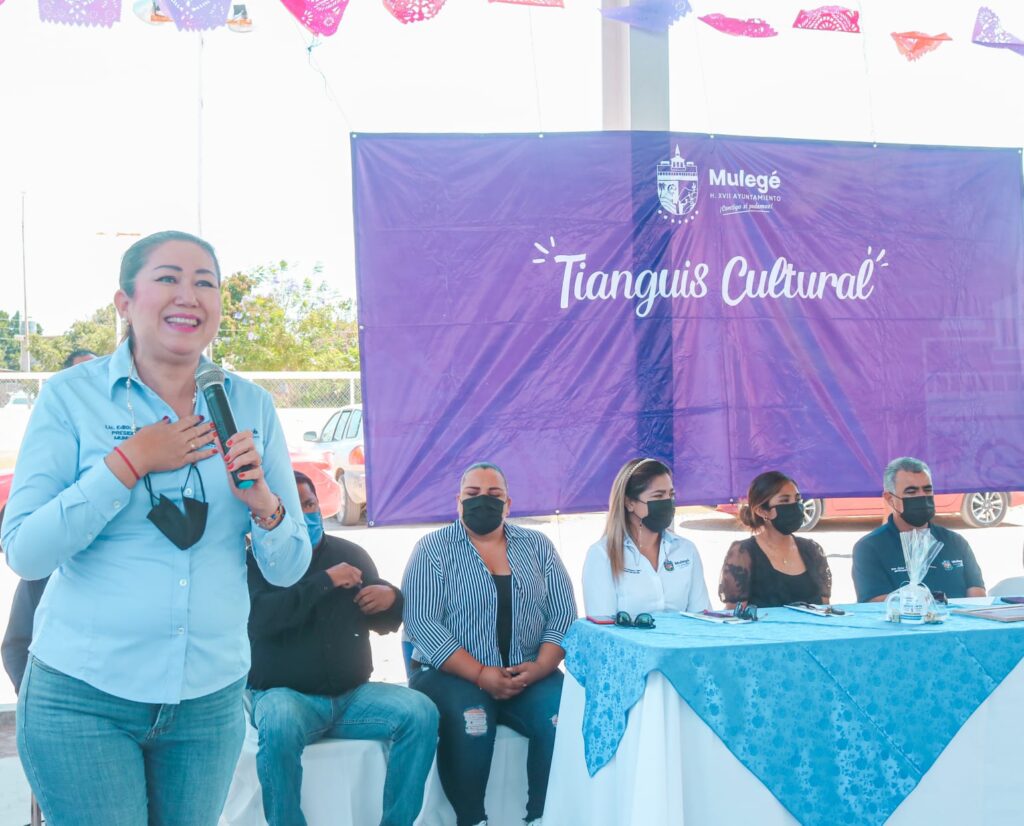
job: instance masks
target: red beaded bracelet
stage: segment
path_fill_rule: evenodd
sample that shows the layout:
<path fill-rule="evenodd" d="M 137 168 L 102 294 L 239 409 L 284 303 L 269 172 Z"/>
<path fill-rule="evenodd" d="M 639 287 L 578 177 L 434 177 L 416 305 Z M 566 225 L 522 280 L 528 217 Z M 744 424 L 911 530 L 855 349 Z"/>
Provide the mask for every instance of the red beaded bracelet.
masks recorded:
<path fill-rule="evenodd" d="M 123 461 L 132 473 L 134 476 L 136 481 L 140 481 L 141 479 L 140 475 L 126 456 L 119 447 L 115 446 L 114 451 Z"/>

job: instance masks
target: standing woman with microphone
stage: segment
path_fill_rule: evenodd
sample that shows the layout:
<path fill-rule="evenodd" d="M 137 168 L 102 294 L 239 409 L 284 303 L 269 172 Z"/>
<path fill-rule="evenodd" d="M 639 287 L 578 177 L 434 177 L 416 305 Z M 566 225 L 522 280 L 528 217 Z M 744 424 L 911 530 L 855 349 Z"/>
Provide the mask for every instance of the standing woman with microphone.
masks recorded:
<path fill-rule="evenodd" d="M 18 698 L 17 747 L 30 784 L 52 826 L 213 826 L 218 820 L 244 736 L 242 693 L 249 662 L 245 535 L 251 532 L 254 557 L 267 580 L 282 587 L 296 582 L 309 565 L 311 552 L 283 435 L 268 393 L 251 383 L 229 375 L 223 384 L 240 430 L 226 441 L 219 459 L 208 404 L 195 383 L 203 352 L 218 332 L 221 313 L 219 266 L 211 245 L 196 236 L 169 230 L 139 240 L 125 253 L 114 303 L 128 325 L 129 337 L 114 353 L 50 378 L 38 398 L 20 451 L 0 542 L 12 569 L 26 580 L 51 576 L 36 615 L 31 655 Z"/>

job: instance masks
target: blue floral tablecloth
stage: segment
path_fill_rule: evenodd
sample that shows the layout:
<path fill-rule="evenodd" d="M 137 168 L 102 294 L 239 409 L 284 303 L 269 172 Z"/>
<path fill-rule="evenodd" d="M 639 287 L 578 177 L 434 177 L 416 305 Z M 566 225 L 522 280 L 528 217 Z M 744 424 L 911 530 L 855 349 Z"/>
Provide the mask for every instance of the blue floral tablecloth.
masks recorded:
<path fill-rule="evenodd" d="M 943 625 L 909 627 L 884 622 L 882 605 L 849 606 L 845 617 L 818 617 L 782 608 L 769 610 L 760 622 L 743 625 L 714 624 L 676 615 L 658 614 L 654 630 L 624 629 L 577 621 L 565 637 L 566 667 L 586 691 L 583 731 L 587 767 L 592 776 L 613 757 L 625 730 L 629 709 L 643 696 L 648 672 L 659 670 L 726 746 L 803 825 L 882 824 L 908 795 L 964 723 L 1024 656 L 1024 624 L 1005 624 L 953 615 Z"/>

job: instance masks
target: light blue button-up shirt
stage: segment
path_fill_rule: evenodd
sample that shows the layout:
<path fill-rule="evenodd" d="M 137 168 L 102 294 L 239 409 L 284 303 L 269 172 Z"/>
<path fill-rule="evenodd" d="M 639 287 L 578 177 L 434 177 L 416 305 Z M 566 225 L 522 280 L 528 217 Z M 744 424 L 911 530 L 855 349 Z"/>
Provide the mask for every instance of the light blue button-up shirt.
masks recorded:
<path fill-rule="evenodd" d="M 52 575 L 37 611 L 31 652 L 48 665 L 114 696 L 145 703 L 175 703 L 214 692 L 247 675 L 250 664 L 245 535 L 251 531 L 255 558 L 269 583 L 286 587 L 298 580 L 309 566 L 311 551 L 285 441 L 269 393 L 252 383 L 230 375 L 224 384 L 239 430 L 252 429 L 269 488 L 281 497 L 287 516 L 269 533 L 253 524 L 247 507 L 232 494 L 222 458 L 218 455 L 198 463 L 209 507 L 205 534 L 187 551 L 178 550 L 146 517 L 153 505 L 142 482 L 128 490 L 105 465 L 104 456 L 133 433 L 125 386 L 131 359 L 126 343 L 112 354 L 58 373 L 44 385 L 31 416 L 17 462 L 0 541 L 12 569 L 26 580 Z M 177 414 L 137 378 L 132 380 L 131 399 L 138 428 Z M 151 474 L 154 496 L 165 495 L 180 507 L 183 494 L 201 500 L 201 492 L 185 487 L 188 465 L 178 470 Z M 210 419 L 204 398 L 199 394 L 196 411 Z"/>

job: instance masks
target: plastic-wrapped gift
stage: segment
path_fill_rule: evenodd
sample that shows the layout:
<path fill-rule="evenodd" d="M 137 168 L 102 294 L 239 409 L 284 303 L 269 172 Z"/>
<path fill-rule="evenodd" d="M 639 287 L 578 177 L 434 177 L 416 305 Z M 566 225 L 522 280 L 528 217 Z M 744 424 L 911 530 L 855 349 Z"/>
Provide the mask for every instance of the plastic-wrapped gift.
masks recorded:
<path fill-rule="evenodd" d="M 930 590 L 922 583 L 931 565 L 943 547 L 943 543 L 938 541 L 927 528 L 900 533 L 908 582 L 890 594 L 886 601 L 886 617 L 889 621 L 911 624 L 933 623 L 941 622 L 943 617 Z"/>

